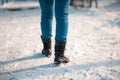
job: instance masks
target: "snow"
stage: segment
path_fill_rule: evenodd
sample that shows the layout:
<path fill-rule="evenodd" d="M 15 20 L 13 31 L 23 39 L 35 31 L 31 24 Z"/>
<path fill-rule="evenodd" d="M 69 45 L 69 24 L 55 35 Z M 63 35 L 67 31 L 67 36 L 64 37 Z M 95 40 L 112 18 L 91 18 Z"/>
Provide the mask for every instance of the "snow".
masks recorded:
<path fill-rule="evenodd" d="M 55 25 L 55 18 L 53 21 L 53 29 L 52 46 L 52 50 L 53 54 L 52 54 L 51 58 L 45 58 L 41 53 L 42 47 L 42 43 L 40 37 L 41 33 L 39 25 L 40 17 L 40 13 L 39 9 L 28 10 L 12 11 L 0 11 L 0 80 L 119 80 L 120 78 L 120 13 L 119 9 L 120 5 L 117 2 L 115 6 L 111 4 L 111 8 L 105 7 L 107 3 L 108 2 L 104 2 L 104 4 L 99 8 L 98 9 L 94 8 L 89 9 L 85 8 L 81 9 L 82 8 L 78 8 L 77 10 L 70 6 L 69 25 L 68 39 L 67 43 L 65 55 L 70 59 L 70 63 L 67 64 L 63 66 L 57 67 L 53 64 L 54 56 L 54 47 Z"/>
<path fill-rule="evenodd" d="M 3 4 L 4 5 L 0 6 L 0 9 L 18 9 L 25 8 L 23 9 L 31 8 L 35 8 L 39 7 L 39 5 L 38 1 L 11 1 L 11 2 Z M 27 4 L 27 5 L 26 6 L 26 4 Z"/>

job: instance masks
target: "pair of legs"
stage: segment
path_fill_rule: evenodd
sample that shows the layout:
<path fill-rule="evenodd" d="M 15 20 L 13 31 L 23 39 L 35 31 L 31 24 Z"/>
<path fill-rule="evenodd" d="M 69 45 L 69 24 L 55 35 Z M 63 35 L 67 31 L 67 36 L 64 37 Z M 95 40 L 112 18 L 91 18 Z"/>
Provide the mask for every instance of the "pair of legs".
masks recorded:
<path fill-rule="evenodd" d="M 69 59 L 68 58 L 64 56 L 64 52 L 66 44 L 67 39 L 68 27 L 68 14 L 69 0 L 39 0 L 41 9 L 41 30 L 42 34 L 41 36 L 43 43 L 44 47 L 42 51 L 42 55 L 43 53 L 46 57 L 50 57 L 51 53 L 51 45 L 52 29 L 52 24 L 53 16 L 53 12 L 55 12 L 56 26 L 55 42 L 55 56 L 54 63 L 58 65 L 62 63 L 68 63 L 69 61 Z M 55 6 L 55 10 L 54 8 Z"/>
<path fill-rule="evenodd" d="M 68 14 L 69 0 L 39 0 L 41 9 L 41 24 L 42 38 L 46 40 L 46 39 L 50 39 L 52 36 L 52 23 L 53 17 L 54 7 L 54 3 L 55 5 L 55 11 L 56 27 L 56 31 L 55 40 L 62 41 L 66 42 L 67 38 L 68 26 Z"/>

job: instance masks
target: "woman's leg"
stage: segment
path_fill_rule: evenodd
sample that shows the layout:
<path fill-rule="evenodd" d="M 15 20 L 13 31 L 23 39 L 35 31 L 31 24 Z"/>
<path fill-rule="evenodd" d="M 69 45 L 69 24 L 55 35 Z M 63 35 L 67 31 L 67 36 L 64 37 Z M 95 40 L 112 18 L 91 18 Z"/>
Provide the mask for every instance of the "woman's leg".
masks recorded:
<path fill-rule="evenodd" d="M 68 28 L 68 15 L 69 11 L 68 13 L 69 4 L 69 0 L 55 0 L 55 11 L 56 25 L 56 37 L 55 38 L 56 40 L 66 42 L 67 38 Z"/>
<path fill-rule="evenodd" d="M 52 34 L 52 26 L 53 12 L 53 8 L 54 0 L 39 0 L 40 5 L 41 9 L 41 29 L 42 35 L 41 35 L 43 39 L 45 39 L 46 40 L 51 38 Z"/>
<path fill-rule="evenodd" d="M 67 39 L 68 27 L 68 14 L 69 0 L 56 0 L 55 5 L 55 10 L 56 24 L 56 35 L 55 40 L 56 38 L 55 45 L 55 57 L 54 62 L 56 65 L 60 65 L 62 63 L 68 63 L 69 61 L 69 60 L 64 54 L 66 43 Z"/>
<path fill-rule="evenodd" d="M 43 47 L 42 54 L 46 56 L 46 57 L 50 57 L 52 53 L 51 50 L 51 43 L 52 29 L 52 25 L 53 11 L 53 6 L 54 0 L 39 0 L 41 9 L 41 29 L 42 35 L 41 36 L 43 44 Z"/>

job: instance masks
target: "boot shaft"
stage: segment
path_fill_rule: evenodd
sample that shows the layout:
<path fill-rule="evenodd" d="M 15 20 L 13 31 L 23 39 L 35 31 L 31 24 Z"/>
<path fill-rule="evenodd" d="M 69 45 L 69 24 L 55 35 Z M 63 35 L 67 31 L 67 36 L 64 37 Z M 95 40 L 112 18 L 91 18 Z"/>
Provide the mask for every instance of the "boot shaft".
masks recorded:
<path fill-rule="evenodd" d="M 52 47 L 51 43 L 51 39 L 48 39 L 46 40 L 41 37 L 43 44 L 44 49 L 51 49 L 51 45 Z"/>
<path fill-rule="evenodd" d="M 55 44 L 55 56 L 64 56 L 65 46 L 66 48 L 66 42 L 56 41 Z"/>

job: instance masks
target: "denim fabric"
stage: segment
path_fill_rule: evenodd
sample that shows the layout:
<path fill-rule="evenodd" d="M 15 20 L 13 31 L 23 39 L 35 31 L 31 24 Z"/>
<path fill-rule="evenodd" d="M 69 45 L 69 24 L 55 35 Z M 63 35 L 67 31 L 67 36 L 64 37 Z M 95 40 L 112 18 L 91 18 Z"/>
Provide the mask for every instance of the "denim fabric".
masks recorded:
<path fill-rule="evenodd" d="M 41 26 L 42 38 L 45 39 L 50 39 L 52 36 L 52 27 L 53 13 L 54 11 L 52 10 L 56 10 L 55 11 L 56 27 L 56 31 L 55 40 L 60 41 L 64 41 L 64 43 L 67 39 L 68 27 L 68 12 L 69 14 L 68 10 L 69 4 L 69 0 L 39 0 L 40 5 L 41 9 Z M 55 9 L 54 8 L 55 6 Z"/>

